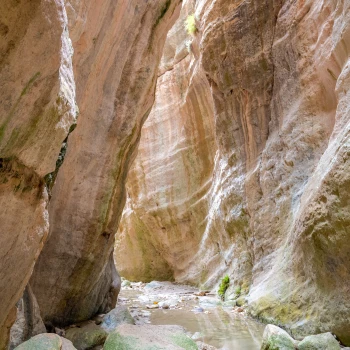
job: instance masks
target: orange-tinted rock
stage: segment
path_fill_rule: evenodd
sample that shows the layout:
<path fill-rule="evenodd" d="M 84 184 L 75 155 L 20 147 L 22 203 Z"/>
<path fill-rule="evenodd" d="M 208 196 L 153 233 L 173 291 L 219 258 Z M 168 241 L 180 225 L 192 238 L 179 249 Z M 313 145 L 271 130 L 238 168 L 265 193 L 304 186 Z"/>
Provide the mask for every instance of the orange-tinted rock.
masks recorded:
<path fill-rule="evenodd" d="M 298 336 L 309 333 L 332 331 L 345 343 L 350 342 L 348 324 L 350 316 L 349 282 L 350 272 L 348 169 L 350 164 L 348 155 L 350 110 L 349 103 L 349 68 L 350 36 L 349 3 L 327 1 L 216 1 L 197 1 L 194 11 L 198 29 L 191 46 L 191 55 L 180 62 L 172 61 L 165 67 L 171 70 L 159 77 L 155 104 L 142 137 L 140 151 L 128 181 L 129 199 L 118 234 L 116 261 L 124 277 L 137 278 L 144 272 L 139 266 L 143 260 L 150 275 L 143 275 L 147 279 L 172 275 L 176 280 L 213 286 L 228 272 L 231 282 L 228 296 L 239 286 L 242 294 L 247 296 L 250 312 L 266 320 L 282 323 Z M 201 84 L 199 109 L 208 111 L 207 102 L 213 100 L 213 113 L 200 113 L 203 125 L 215 124 L 217 151 L 214 162 L 201 169 L 197 163 L 205 153 L 214 159 L 215 147 L 211 136 L 199 144 L 194 136 L 199 124 L 193 123 L 192 134 L 174 133 L 192 120 L 192 116 L 177 111 L 178 105 L 184 110 L 191 108 L 191 98 L 183 102 L 179 92 L 166 95 L 166 91 L 175 91 L 174 86 L 181 87 L 184 93 L 196 83 L 190 79 L 193 71 L 206 78 Z M 169 55 L 169 50 L 178 53 L 186 37 L 174 30 L 169 35 L 164 56 Z M 186 176 L 184 170 L 187 159 L 182 155 L 186 149 L 196 149 L 198 157 L 194 158 Z M 195 211 L 200 203 L 191 201 L 195 192 L 207 211 Z M 207 189 L 197 178 L 207 173 Z M 179 67 L 187 64 L 188 74 L 181 74 Z"/>
<path fill-rule="evenodd" d="M 194 55 L 189 52 L 186 42 L 191 37 L 185 33 L 184 22 L 190 10 L 190 6 L 184 6 L 180 19 L 169 34 L 162 61 L 157 86 L 155 103 L 142 131 L 142 135 L 137 158 L 128 177 L 127 191 L 129 196 L 117 239 L 115 256 L 118 268 L 122 275 L 134 280 L 177 279 L 186 274 L 201 241 L 209 207 L 207 193 L 210 189 L 216 149 L 214 133 L 213 104 L 209 84 Z"/>
<path fill-rule="evenodd" d="M 59 0 L 53 1 L 3 1 L 0 5 L 0 209 L 1 234 L 0 255 L 1 264 L 0 271 L 0 298 L 2 305 L 0 312 L 0 349 L 4 348 L 8 338 L 8 332 L 15 319 L 15 304 L 21 296 L 30 276 L 48 232 L 48 217 L 47 206 L 48 198 L 44 180 L 45 175 L 54 171 L 57 158 L 63 141 L 76 117 L 75 89 L 71 59 L 72 49 L 67 28 L 67 20 L 63 2 Z"/>

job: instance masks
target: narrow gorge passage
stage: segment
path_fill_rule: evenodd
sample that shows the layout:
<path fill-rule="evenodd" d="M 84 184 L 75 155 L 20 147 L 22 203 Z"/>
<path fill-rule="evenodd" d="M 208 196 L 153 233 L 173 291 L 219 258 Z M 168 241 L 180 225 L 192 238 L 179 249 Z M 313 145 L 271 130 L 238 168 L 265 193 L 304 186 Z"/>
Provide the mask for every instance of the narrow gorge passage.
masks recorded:
<path fill-rule="evenodd" d="M 233 350 L 237 349 L 287 350 L 338 350 L 350 345 L 350 0 L 10 0 L 0 2 L 0 244 L 0 350 L 119 350 Z"/>
<path fill-rule="evenodd" d="M 196 288 L 167 282 L 158 282 L 154 281 L 147 284 L 140 282 L 135 283 L 123 280 L 119 301 L 120 305 L 127 305 L 137 324 L 166 325 L 177 325 L 183 327 L 188 335 L 195 341 L 200 342 L 200 346 L 209 350 L 218 349 L 234 349 L 249 350 L 260 349 L 263 333 L 265 326 L 247 315 L 242 307 L 233 308 L 234 303 L 230 301 L 225 302 L 219 299 L 215 293 L 201 292 Z"/>

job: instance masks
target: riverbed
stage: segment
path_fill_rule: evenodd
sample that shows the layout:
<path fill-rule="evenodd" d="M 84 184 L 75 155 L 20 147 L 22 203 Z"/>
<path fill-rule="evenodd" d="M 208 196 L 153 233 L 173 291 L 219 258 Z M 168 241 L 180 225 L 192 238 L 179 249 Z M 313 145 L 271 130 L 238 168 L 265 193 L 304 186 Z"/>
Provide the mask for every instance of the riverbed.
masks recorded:
<path fill-rule="evenodd" d="M 119 298 L 119 302 L 128 306 L 137 324 L 172 325 L 181 325 L 194 340 L 203 342 L 222 350 L 260 350 L 264 325 L 254 320 L 246 314 L 245 309 L 232 306 L 232 302 L 222 302 L 215 294 L 200 292 L 195 288 L 168 282 L 134 283 L 124 282 Z"/>

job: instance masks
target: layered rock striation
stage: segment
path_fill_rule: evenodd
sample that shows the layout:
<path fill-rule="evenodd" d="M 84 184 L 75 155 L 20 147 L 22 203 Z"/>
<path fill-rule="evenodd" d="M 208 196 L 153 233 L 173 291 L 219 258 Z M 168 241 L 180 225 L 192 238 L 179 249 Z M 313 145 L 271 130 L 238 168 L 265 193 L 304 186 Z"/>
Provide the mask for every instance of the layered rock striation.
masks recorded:
<path fill-rule="evenodd" d="M 159 77 L 155 103 L 142 135 L 139 154 L 131 171 L 127 186 L 129 197 L 118 233 L 115 257 L 121 274 L 133 279 L 143 277 L 147 279 L 168 278 L 210 287 L 215 285 L 224 274 L 230 274 L 231 285 L 227 297 L 245 296 L 251 313 L 261 319 L 285 325 L 297 338 L 309 333 L 333 331 L 344 344 L 349 344 L 350 301 L 349 296 L 350 257 L 349 235 L 349 136 L 350 6 L 346 1 L 214 1 L 185 1 L 180 19 L 168 36 Z M 195 15 L 197 30 L 190 42 L 183 23 L 191 14 Z"/>
<path fill-rule="evenodd" d="M 115 305 L 118 285 L 113 285 L 115 269 L 112 258 L 114 237 L 125 202 L 124 186 L 128 170 L 135 153 L 143 123 L 153 105 L 156 74 L 167 32 L 178 15 L 180 0 L 145 1 L 129 0 L 104 0 L 99 2 L 91 1 L 71 1 L 66 3 L 71 36 L 75 52 L 73 61 L 77 88 L 77 101 L 80 113 L 76 128 L 69 138 L 69 144 L 63 165 L 58 173 L 49 208 L 50 222 L 49 238 L 37 263 L 31 281 L 31 285 L 38 302 L 45 325 L 64 325 L 88 319 L 98 312 L 105 311 Z"/>
<path fill-rule="evenodd" d="M 0 274 L 0 297 L 2 304 L 0 315 L 0 349 L 4 348 L 9 336 L 9 330 L 16 317 L 15 305 L 21 296 L 29 279 L 35 263 L 48 233 L 49 224 L 47 207 L 48 199 L 46 184 L 47 175 L 55 171 L 57 159 L 63 142 L 76 118 L 75 87 L 71 58 L 73 52 L 67 28 L 68 23 L 63 1 L 9 1 L 0 3 L 0 209 L 1 233 L 0 256 L 1 263 Z"/>
<path fill-rule="evenodd" d="M 0 349 L 5 348 L 8 341 L 9 330 L 16 317 L 15 305 L 23 293 L 48 234 L 50 238 L 36 266 L 31 285 L 46 326 L 64 325 L 89 318 L 97 312 L 106 310 L 115 303 L 120 286 L 120 281 L 112 260 L 114 236 L 124 204 L 124 183 L 139 140 L 141 127 L 152 106 L 158 66 L 167 32 L 178 15 L 181 0 L 143 1 L 49 1 L 45 0 L 25 1 L 18 0 L 0 4 L 0 193 L 1 247 L 0 294 L 3 305 L 0 314 Z M 78 112 L 80 117 L 74 134 Z"/>

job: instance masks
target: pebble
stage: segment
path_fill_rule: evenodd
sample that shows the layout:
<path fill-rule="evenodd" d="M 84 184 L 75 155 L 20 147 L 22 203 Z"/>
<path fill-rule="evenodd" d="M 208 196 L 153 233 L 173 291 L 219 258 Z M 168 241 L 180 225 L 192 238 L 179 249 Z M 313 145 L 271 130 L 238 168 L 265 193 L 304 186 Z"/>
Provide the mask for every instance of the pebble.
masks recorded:
<path fill-rule="evenodd" d="M 204 309 L 200 307 L 196 307 L 190 311 L 195 312 L 199 313 L 204 312 Z"/>

